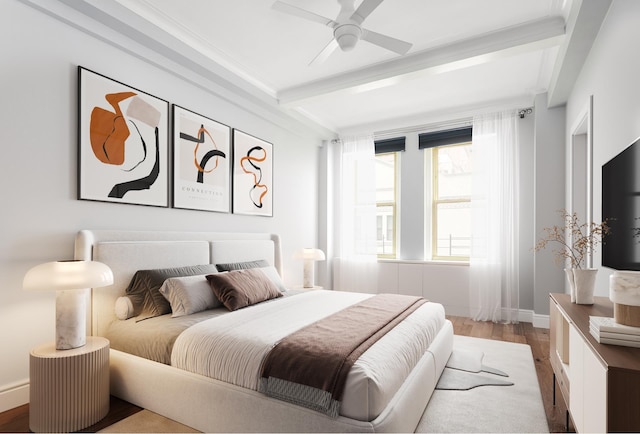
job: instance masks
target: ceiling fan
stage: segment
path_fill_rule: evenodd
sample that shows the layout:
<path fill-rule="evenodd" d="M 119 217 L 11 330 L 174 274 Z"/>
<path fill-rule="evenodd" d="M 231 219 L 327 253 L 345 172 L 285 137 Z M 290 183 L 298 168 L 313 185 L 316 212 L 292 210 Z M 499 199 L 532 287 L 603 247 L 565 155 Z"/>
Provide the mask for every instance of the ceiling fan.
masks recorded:
<path fill-rule="evenodd" d="M 333 29 L 333 38 L 325 48 L 311 61 L 310 65 L 321 63 L 329 57 L 338 47 L 343 51 L 351 51 L 361 39 L 401 55 L 406 54 L 413 44 L 377 33 L 361 27 L 365 19 L 381 4 L 383 0 L 363 0 L 356 10 L 354 4 L 356 0 L 338 0 L 341 6 L 340 12 L 335 20 L 324 17 L 278 0 L 272 5 L 273 9 L 328 26 Z"/>

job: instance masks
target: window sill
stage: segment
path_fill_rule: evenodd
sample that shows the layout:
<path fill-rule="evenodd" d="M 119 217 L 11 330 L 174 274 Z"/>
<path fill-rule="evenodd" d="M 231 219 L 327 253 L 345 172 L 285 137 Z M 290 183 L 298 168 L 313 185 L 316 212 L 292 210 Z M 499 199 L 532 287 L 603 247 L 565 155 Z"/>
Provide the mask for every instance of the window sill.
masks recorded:
<path fill-rule="evenodd" d="M 377 263 L 387 263 L 410 264 L 440 265 L 463 266 L 469 266 L 469 261 L 457 261 L 435 260 L 409 260 L 395 259 L 379 258 Z"/>

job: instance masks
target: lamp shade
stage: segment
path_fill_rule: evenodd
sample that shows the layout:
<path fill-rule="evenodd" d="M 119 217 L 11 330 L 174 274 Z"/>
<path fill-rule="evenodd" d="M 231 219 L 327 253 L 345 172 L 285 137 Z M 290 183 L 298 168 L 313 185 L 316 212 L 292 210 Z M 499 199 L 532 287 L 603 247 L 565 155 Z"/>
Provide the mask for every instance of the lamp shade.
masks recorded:
<path fill-rule="evenodd" d="M 113 283 L 113 274 L 110 268 L 105 264 L 95 261 L 68 260 L 70 261 L 58 261 L 41 264 L 30 269 L 26 274 L 23 280 L 23 289 L 28 290 L 61 290 L 91 288 L 103 287 Z"/>
<path fill-rule="evenodd" d="M 300 259 L 317 261 L 321 261 L 325 260 L 325 255 L 323 251 L 319 249 L 313 248 L 304 248 L 297 251 L 294 256 L 296 259 Z"/>
<path fill-rule="evenodd" d="M 88 288 L 95 288 L 107 286 L 113 283 L 113 272 L 106 264 L 94 261 L 70 260 L 64 261 L 49 262 L 31 268 L 26 274 L 23 280 L 23 289 L 30 290 L 56 290 L 56 350 L 66 350 L 80 347 L 86 344 L 86 305 Z"/>

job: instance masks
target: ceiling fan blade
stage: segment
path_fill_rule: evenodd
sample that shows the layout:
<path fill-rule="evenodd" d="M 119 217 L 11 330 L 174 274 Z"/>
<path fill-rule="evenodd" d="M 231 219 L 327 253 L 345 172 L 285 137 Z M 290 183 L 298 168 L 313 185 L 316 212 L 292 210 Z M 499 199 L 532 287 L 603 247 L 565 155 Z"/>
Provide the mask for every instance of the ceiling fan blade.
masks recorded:
<path fill-rule="evenodd" d="M 384 0 L 363 0 L 363 1 L 354 13 L 352 14 L 351 19 L 355 21 L 360 25 Z"/>
<path fill-rule="evenodd" d="M 320 64 L 324 62 L 338 47 L 338 43 L 334 37 L 323 49 L 309 64 L 309 66 Z"/>
<path fill-rule="evenodd" d="M 361 39 L 396 53 L 402 55 L 406 54 L 412 46 L 412 44 L 407 42 L 384 35 L 366 29 L 362 29 Z"/>
<path fill-rule="evenodd" d="M 318 15 L 314 13 L 280 1 L 275 1 L 272 6 L 272 9 L 305 19 L 319 23 L 327 26 L 333 28 L 338 24 L 334 20 Z"/>

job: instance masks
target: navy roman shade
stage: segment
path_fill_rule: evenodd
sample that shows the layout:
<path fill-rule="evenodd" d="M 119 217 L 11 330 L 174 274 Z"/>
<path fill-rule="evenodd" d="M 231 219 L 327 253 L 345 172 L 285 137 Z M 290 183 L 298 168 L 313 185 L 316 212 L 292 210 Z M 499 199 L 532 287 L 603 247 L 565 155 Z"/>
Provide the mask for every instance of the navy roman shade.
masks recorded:
<path fill-rule="evenodd" d="M 378 154 L 396 152 L 401 151 L 405 151 L 405 139 L 407 139 L 404 136 L 400 137 L 381 140 L 377 140 L 374 142 L 375 146 L 375 153 Z"/>
<path fill-rule="evenodd" d="M 472 140 L 472 127 L 465 127 L 419 134 L 419 149 L 424 149 L 455 144 L 469 142 Z"/>

